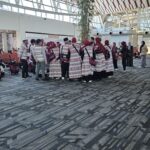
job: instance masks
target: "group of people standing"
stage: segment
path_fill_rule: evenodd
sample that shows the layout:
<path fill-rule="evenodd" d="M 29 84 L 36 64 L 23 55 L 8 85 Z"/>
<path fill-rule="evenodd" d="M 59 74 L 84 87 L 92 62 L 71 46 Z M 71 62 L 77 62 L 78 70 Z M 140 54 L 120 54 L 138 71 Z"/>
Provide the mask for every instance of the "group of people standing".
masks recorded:
<path fill-rule="evenodd" d="M 118 49 L 115 42 L 111 48 L 109 41 L 107 39 L 104 43 L 104 46 L 101 42 L 101 38 L 97 37 L 95 38 L 91 37 L 91 40 L 85 39 L 82 44 L 78 43 L 76 38 L 74 37 L 70 42 L 68 38 L 64 38 L 64 44 L 56 43 L 51 41 L 45 44 L 43 40 L 40 39 L 36 40 L 32 39 L 29 46 L 28 40 L 24 40 L 20 50 L 20 56 L 22 67 L 22 78 L 30 77 L 28 71 L 29 63 L 32 67 L 32 71 L 36 74 L 36 80 L 39 80 L 39 74 L 42 74 L 42 79 L 45 80 L 45 74 L 48 74 L 49 77 L 55 79 L 81 80 L 84 82 L 91 82 L 94 80 L 99 80 L 103 78 L 111 77 L 113 75 L 114 69 L 118 69 L 117 61 L 118 59 Z M 123 69 L 126 70 L 126 65 L 133 66 L 133 48 L 131 45 L 127 46 L 126 42 L 122 42 L 120 51 L 122 55 L 122 59 Z M 131 52 L 131 59 L 129 60 L 127 59 L 129 54 L 129 48 Z"/>
<path fill-rule="evenodd" d="M 97 37 L 96 39 L 92 38 L 90 39 L 92 40 L 84 40 L 82 45 L 78 43 L 77 42 L 76 38 L 72 38 L 71 43 L 68 38 L 64 38 L 64 44 L 61 45 L 59 42 L 55 43 L 56 42 L 48 42 L 45 46 L 42 39 L 35 40 L 31 39 L 31 44 L 29 47 L 28 40 L 24 40 L 20 50 L 20 56 L 22 67 L 22 78 L 30 77 L 29 76 L 28 71 L 28 67 L 31 62 L 33 66 L 36 65 L 35 73 L 36 75 L 36 80 L 39 80 L 39 75 L 41 72 L 42 76 L 43 81 L 44 80 L 46 71 L 48 70 L 50 79 L 51 78 L 59 79 L 66 80 L 64 79 L 75 80 L 81 80 L 84 82 L 91 82 L 94 80 L 98 80 L 104 77 L 104 78 L 112 76 L 114 71 L 113 61 L 111 48 L 107 39 L 104 46 L 101 42 L 101 39 Z"/>

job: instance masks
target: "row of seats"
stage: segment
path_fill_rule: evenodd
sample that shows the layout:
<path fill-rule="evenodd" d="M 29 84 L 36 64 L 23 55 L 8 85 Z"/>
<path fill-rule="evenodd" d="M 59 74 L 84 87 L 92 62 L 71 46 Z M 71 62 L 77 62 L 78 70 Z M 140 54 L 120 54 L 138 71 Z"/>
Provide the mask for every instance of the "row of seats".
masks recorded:
<path fill-rule="evenodd" d="M 12 51 L 14 52 L 1 52 L 0 55 L 0 60 L 1 60 L 5 63 L 7 64 L 11 62 L 12 61 L 17 61 L 15 62 L 19 63 L 19 57 L 16 51 Z"/>

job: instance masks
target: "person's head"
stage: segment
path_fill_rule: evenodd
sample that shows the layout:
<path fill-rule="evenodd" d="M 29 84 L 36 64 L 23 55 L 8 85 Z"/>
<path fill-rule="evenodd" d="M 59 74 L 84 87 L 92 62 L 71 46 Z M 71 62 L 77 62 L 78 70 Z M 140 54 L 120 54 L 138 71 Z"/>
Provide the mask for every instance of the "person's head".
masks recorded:
<path fill-rule="evenodd" d="M 47 42 L 46 46 L 49 47 L 51 46 L 51 42 Z"/>
<path fill-rule="evenodd" d="M 28 40 L 26 38 L 24 41 L 23 39 L 23 43 L 26 45 L 28 45 Z"/>
<path fill-rule="evenodd" d="M 69 39 L 67 38 L 68 37 L 64 38 L 64 43 L 67 44 L 69 43 Z"/>
<path fill-rule="evenodd" d="M 143 41 L 142 40 L 141 45 L 145 45 L 145 41 Z"/>
<path fill-rule="evenodd" d="M 42 46 L 46 46 L 46 42 L 45 44 L 44 39 L 41 39 L 42 45 Z"/>
<path fill-rule="evenodd" d="M 128 42 L 128 46 L 131 46 L 131 42 Z"/>
<path fill-rule="evenodd" d="M 105 40 L 105 45 L 109 46 L 109 40 Z"/>
<path fill-rule="evenodd" d="M 57 46 L 55 42 L 52 42 L 52 48 L 55 48 Z"/>
<path fill-rule="evenodd" d="M 113 42 L 113 46 L 116 47 L 116 42 Z"/>
<path fill-rule="evenodd" d="M 124 40 L 121 44 L 122 47 L 126 47 L 127 45 L 125 41 Z"/>
<path fill-rule="evenodd" d="M 31 39 L 31 41 L 30 41 L 32 45 L 35 45 L 36 42 L 35 39 Z"/>
<path fill-rule="evenodd" d="M 77 41 L 77 40 L 74 36 L 72 39 L 72 43 L 76 43 Z"/>
<path fill-rule="evenodd" d="M 86 38 L 83 42 L 83 43 L 85 46 L 89 46 L 90 45 L 90 41 L 87 39 Z"/>
<path fill-rule="evenodd" d="M 69 44 L 73 43 L 71 42 L 73 41 L 69 40 Z"/>
<path fill-rule="evenodd" d="M 62 45 L 60 44 L 62 43 L 58 42 L 56 43 L 57 47 L 60 47 Z"/>
<path fill-rule="evenodd" d="M 91 37 L 91 42 L 94 43 L 94 39 L 95 41 L 94 37 Z"/>
<path fill-rule="evenodd" d="M 43 42 L 41 39 L 37 39 L 36 42 L 36 43 L 38 46 L 42 46 Z"/>
<path fill-rule="evenodd" d="M 101 42 L 101 38 L 97 37 L 96 36 L 95 42 L 96 40 L 96 44 L 99 44 Z"/>

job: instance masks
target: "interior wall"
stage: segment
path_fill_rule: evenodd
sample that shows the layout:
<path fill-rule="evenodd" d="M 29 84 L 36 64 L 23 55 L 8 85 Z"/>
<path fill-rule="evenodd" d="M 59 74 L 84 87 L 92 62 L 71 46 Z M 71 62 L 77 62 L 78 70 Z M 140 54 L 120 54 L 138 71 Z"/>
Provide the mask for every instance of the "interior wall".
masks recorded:
<path fill-rule="evenodd" d="M 21 43 L 22 40 L 26 38 L 26 36 L 25 32 L 35 32 L 42 33 L 55 34 L 66 35 L 78 36 L 79 34 L 79 32 L 77 30 L 77 25 L 70 23 L 55 20 L 51 20 L 49 19 L 45 20 L 45 19 L 33 16 L 21 14 L 0 10 L 0 21 L 1 19 L 0 28 L 2 30 L 15 30 L 17 34 L 17 47 L 19 47 Z"/>
<path fill-rule="evenodd" d="M 148 48 L 148 52 L 150 55 L 150 35 L 144 35 L 142 40 L 145 41 L 146 44 Z"/>
<path fill-rule="evenodd" d="M 121 42 L 124 41 L 127 43 L 131 40 L 130 39 L 129 35 L 103 35 L 102 38 L 103 44 L 105 40 L 109 40 L 111 45 L 114 43 L 112 42 L 116 42 L 117 46 L 119 47 Z"/>

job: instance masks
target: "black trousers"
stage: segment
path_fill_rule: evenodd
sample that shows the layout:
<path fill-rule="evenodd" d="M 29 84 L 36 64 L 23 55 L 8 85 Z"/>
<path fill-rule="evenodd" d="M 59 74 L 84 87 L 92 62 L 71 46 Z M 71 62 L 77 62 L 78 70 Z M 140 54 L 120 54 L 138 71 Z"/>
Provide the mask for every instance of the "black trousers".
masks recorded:
<path fill-rule="evenodd" d="M 83 75 L 82 80 L 85 80 L 86 82 L 90 82 L 88 81 L 93 80 L 93 76 L 91 75 L 87 75 L 89 76 L 84 76 Z"/>
<path fill-rule="evenodd" d="M 106 72 L 108 78 L 108 76 L 113 76 L 114 73 L 111 71 L 110 72 Z"/>
<path fill-rule="evenodd" d="M 133 56 L 129 56 L 127 59 L 127 66 L 132 67 L 133 67 Z"/>
<path fill-rule="evenodd" d="M 117 59 L 113 59 L 113 64 L 115 69 L 117 69 L 118 68 Z"/>
<path fill-rule="evenodd" d="M 122 60 L 123 70 L 126 70 L 127 63 L 127 59 L 126 58 L 122 58 Z"/>
<path fill-rule="evenodd" d="M 28 73 L 28 64 L 27 60 L 23 59 L 21 60 L 22 70 L 22 78 L 27 78 L 29 76 Z"/>
<path fill-rule="evenodd" d="M 93 80 L 100 80 L 102 77 L 102 73 L 100 72 L 94 72 L 93 76 Z"/>
<path fill-rule="evenodd" d="M 107 78 L 108 76 L 106 72 L 107 71 L 102 71 L 101 74 L 101 78 Z"/>
<path fill-rule="evenodd" d="M 63 62 L 62 61 L 61 67 L 62 73 L 62 77 L 66 77 L 69 78 L 69 63 Z"/>

